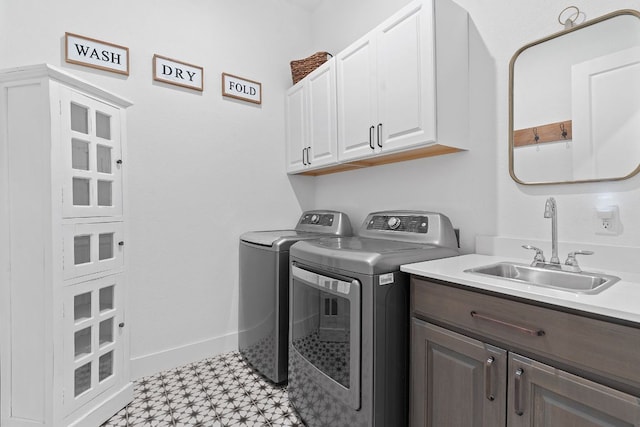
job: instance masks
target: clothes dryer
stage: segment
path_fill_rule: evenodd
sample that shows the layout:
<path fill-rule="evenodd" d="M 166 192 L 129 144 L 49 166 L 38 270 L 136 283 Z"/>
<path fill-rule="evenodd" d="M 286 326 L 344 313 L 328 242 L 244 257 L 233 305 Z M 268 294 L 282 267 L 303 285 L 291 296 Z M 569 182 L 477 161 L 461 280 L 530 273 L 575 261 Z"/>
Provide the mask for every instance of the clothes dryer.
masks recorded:
<path fill-rule="evenodd" d="M 457 237 L 449 219 L 440 213 L 417 211 L 387 211 L 370 213 L 360 228 L 358 237 L 342 237 L 298 242 L 291 247 L 289 380 L 288 393 L 293 406 L 308 427 L 375 427 L 408 425 L 409 323 L 409 276 L 399 270 L 402 264 L 454 256 L 459 254 Z"/>

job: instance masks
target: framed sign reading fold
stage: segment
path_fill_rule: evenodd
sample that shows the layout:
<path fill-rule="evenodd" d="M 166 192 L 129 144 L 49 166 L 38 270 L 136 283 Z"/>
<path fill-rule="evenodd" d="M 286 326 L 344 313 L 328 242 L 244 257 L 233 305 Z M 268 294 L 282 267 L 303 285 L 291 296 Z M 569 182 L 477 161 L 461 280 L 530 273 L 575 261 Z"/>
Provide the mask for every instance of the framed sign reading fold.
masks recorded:
<path fill-rule="evenodd" d="M 257 104 L 261 104 L 262 100 L 262 88 L 261 83 L 246 79 L 226 73 L 222 73 L 222 95 L 228 97 L 238 99 Z"/>
<path fill-rule="evenodd" d="M 153 80 L 162 82 L 201 91 L 203 91 L 203 67 L 190 64 L 165 57 L 156 54 L 153 57 Z"/>
<path fill-rule="evenodd" d="M 65 35 L 65 60 L 66 62 L 103 70 L 125 75 L 129 76 L 129 49 L 126 47 L 66 32 Z"/>

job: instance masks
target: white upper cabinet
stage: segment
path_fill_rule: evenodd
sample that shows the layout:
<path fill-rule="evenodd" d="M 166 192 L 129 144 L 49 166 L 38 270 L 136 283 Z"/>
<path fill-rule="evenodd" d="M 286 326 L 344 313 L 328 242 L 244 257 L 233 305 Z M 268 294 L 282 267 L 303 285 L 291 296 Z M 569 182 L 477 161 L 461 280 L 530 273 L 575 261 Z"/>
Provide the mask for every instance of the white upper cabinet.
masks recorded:
<path fill-rule="evenodd" d="M 340 123 L 338 127 L 340 160 L 351 159 L 366 156 L 372 154 L 376 147 L 375 138 L 375 126 L 377 119 L 377 95 L 375 69 L 375 41 L 373 37 L 368 35 L 352 45 L 336 57 L 337 63 L 338 83 L 337 87 L 339 99 L 337 109 Z"/>
<path fill-rule="evenodd" d="M 435 99 L 435 80 L 433 18 L 433 10 L 430 2 L 414 2 L 402 10 L 364 37 L 337 55 L 338 85 L 338 105 L 339 157 L 341 161 L 369 157 L 380 153 L 400 150 L 426 143 L 434 143 L 436 138 Z"/>
<path fill-rule="evenodd" d="M 286 135 L 287 147 L 287 172 L 292 173 L 315 169 L 336 163 L 337 159 L 336 89 L 335 68 L 335 59 L 330 60 L 311 73 L 287 92 L 286 101 L 287 131 Z"/>
<path fill-rule="evenodd" d="M 335 83 L 331 80 L 333 63 L 325 64 L 290 89 L 287 98 L 287 172 L 316 175 L 461 151 L 469 148 L 469 102 L 468 13 L 450 0 L 417 0 L 412 2 L 335 56 Z"/>
<path fill-rule="evenodd" d="M 285 101 L 286 115 L 286 164 L 287 172 L 297 172 L 303 170 L 306 165 L 307 135 L 307 123 L 304 92 L 305 88 L 304 84 L 300 83 L 291 88 L 287 93 Z"/>
<path fill-rule="evenodd" d="M 310 147 L 307 157 L 308 167 L 315 168 L 335 163 L 337 159 L 337 152 L 336 93 L 335 60 L 331 59 L 326 65 L 310 74 L 306 83 L 308 98 L 309 126 L 308 131 Z"/>
<path fill-rule="evenodd" d="M 435 142 L 436 136 L 435 85 L 435 68 L 433 6 L 428 2 L 415 4 L 404 10 L 380 27 L 377 37 L 377 53 L 376 70 L 378 95 L 377 100 L 377 125 L 376 144 L 383 150 L 395 150 L 410 147 L 417 144 Z"/>

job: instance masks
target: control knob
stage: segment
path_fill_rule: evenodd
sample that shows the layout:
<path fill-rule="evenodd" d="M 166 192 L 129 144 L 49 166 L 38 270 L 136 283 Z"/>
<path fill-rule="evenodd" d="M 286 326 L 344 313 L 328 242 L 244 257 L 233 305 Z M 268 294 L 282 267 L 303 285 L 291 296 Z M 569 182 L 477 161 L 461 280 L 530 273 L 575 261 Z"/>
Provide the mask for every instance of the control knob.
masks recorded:
<path fill-rule="evenodd" d="M 321 217 L 317 214 L 313 214 L 311 217 L 311 223 L 313 224 L 317 224 L 319 222 L 320 218 Z"/>
<path fill-rule="evenodd" d="M 388 219 L 387 224 L 391 230 L 395 230 L 401 225 L 401 221 L 399 218 L 395 217 L 392 217 Z"/>

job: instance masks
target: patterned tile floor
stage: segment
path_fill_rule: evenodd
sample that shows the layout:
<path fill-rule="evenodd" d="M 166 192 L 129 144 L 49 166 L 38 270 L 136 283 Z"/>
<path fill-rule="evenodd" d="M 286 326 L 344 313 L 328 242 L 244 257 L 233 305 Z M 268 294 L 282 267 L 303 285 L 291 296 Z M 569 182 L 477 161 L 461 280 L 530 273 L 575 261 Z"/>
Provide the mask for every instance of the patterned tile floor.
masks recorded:
<path fill-rule="evenodd" d="M 197 426 L 210 427 L 245 426 L 251 427 L 304 426 L 289 404 L 286 387 L 276 386 L 258 374 L 246 363 L 238 352 L 231 352 L 141 379 L 134 384 L 134 400 L 105 423 L 101 427 L 134 427 Z"/>

